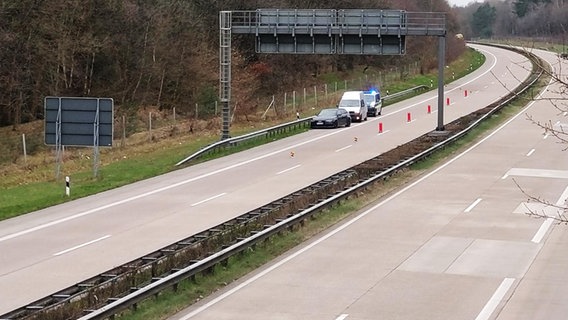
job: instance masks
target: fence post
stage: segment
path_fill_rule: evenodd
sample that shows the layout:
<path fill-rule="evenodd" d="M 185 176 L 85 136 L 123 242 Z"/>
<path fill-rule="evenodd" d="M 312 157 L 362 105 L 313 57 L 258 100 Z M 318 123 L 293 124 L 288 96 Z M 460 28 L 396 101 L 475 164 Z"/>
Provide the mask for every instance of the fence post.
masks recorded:
<path fill-rule="evenodd" d="M 149 112 L 149 140 L 152 140 L 152 112 Z"/>
<path fill-rule="evenodd" d="M 122 136 L 121 147 L 123 147 L 125 146 L 125 142 L 126 130 L 125 126 L 126 120 L 125 122 L 125 117 L 123 114 L 122 119 Z"/>
<path fill-rule="evenodd" d="M 314 92 L 315 106 L 317 109 L 318 104 L 317 97 L 317 86 L 314 86 Z"/>
<path fill-rule="evenodd" d="M 293 94 L 293 111 L 296 111 L 296 92 L 294 89 Z"/>
<path fill-rule="evenodd" d="M 23 151 L 24 157 L 24 164 L 27 164 L 27 150 L 26 145 L 25 134 L 22 134 Z"/>

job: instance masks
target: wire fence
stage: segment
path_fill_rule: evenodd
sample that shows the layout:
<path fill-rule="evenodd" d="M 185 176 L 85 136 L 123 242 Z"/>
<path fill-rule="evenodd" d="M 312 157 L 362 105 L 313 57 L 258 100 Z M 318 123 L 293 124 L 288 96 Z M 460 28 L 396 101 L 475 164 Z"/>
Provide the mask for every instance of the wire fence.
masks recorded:
<path fill-rule="evenodd" d="M 276 93 L 270 97 L 265 97 L 262 101 L 267 101 L 266 105 L 258 105 L 258 110 L 253 110 L 254 115 L 247 114 L 251 112 L 235 103 L 230 112 L 234 120 L 234 116 L 259 117 L 263 119 L 272 118 L 283 118 L 311 116 L 322 108 L 333 107 L 337 104 L 342 92 L 349 90 L 364 90 L 381 87 L 385 84 L 401 80 L 420 72 L 418 64 L 414 63 L 410 65 L 394 67 L 381 72 L 364 74 L 356 78 L 320 83 L 309 87 L 305 87 L 295 90 Z M 115 110 L 113 146 L 123 147 L 151 142 L 182 133 L 191 133 L 207 129 L 221 127 L 221 105 L 217 100 L 204 104 L 196 103 L 180 112 L 175 108 L 168 110 L 148 109 L 144 111 L 134 108 L 119 108 Z M 0 160 L 0 166 L 11 164 L 26 165 L 29 157 L 55 148 L 44 144 L 44 125 L 42 121 L 37 121 L 32 124 L 24 124 L 16 128 L 12 127 L 0 128 Z M 72 150 L 78 148 L 66 148 Z M 47 157 L 44 161 L 50 161 Z"/>

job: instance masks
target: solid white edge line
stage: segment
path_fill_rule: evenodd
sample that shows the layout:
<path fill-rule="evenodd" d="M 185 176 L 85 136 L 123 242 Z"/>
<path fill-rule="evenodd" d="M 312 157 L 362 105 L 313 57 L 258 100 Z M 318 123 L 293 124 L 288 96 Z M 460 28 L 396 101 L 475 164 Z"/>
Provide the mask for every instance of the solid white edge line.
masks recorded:
<path fill-rule="evenodd" d="M 335 152 L 340 152 L 352 147 L 354 145 L 350 145 L 343 147 L 339 149 L 335 150 Z"/>
<path fill-rule="evenodd" d="M 525 155 L 528 157 L 530 157 L 535 151 L 534 147 L 533 149 L 532 149 Z"/>
<path fill-rule="evenodd" d="M 98 207 L 70 216 L 41 225 L 10 234 L 0 238 L 0 242 L 8 240 L 30 233 L 40 230 L 85 216 L 110 208 L 142 198 L 175 188 L 198 180 L 242 166 L 280 153 L 311 143 L 339 133 L 343 130 L 337 130 L 325 135 L 319 136 L 291 146 L 254 158 L 213 171 L 185 180 L 160 188 L 156 189 L 134 196 L 121 200 Z"/>
<path fill-rule="evenodd" d="M 537 232 L 534 236 L 531 241 L 534 243 L 540 243 L 547 232 L 551 226 L 554 220 L 553 218 L 547 218 L 542 224 L 540 228 L 539 228 Z"/>
<path fill-rule="evenodd" d="M 469 213 L 474 207 L 482 201 L 482 200 L 483 199 L 479 198 L 477 199 L 464 210 L 465 213 Z"/>
<path fill-rule="evenodd" d="M 215 298 L 182 317 L 178 320 L 187 320 L 199 314 L 205 310 L 223 300 L 229 296 L 252 283 L 303 253 L 341 231 L 378 208 L 382 206 L 400 195 L 456 161 L 492 137 L 520 116 L 525 114 L 528 109 L 536 102 L 532 101 L 516 115 L 511 118 L 475 144 L 448 161 L 392 195 L 350 220 L 346 222 L 322 237 L 303 248 L 281 260 L 255 275 L 237 286 Z M 547 89 L 551 82 L 550 81 L 545 90 Z M 541 96 L 541 93 L 537 98 Z"/>
<path fill-rule="evenodd" d="M 513 284 L 515 280 L 514 278 L 505 278 L 481 311 L 475 319 L 476 320 L 488 320 L 493 313 L 502 301 L 504 297 L 510 288 Z"/>
<path fill-rule="evenodd" d="M 282 174 L 295 169 L 301 166 L 300 164 L 297 165 L 289 168 L 276 173 L 278 175 Z"/>
<path fill-rule="evenodd" d="M 342 314 L 335 319 L 337 320 L 343 320 L 347 318 L 348 316 L 348 314 Z"/>
<path fill-rule="evenodd" d="M 112 236 L 110 235 L 105 235 L 105 236 L 76 246 L 59 252 L 52 255 L 54 256 L 58 256 L 75 250 L 89 245 L 103 240 L 108 238 Z"/>
<path fill-rule="evenodd" d="M 94 213 L 122 204 L 167 190 L 217 174 L 281 153 L 328 137 L 340 133 L 351 128 L 345 128 L 320 136 L 316 137 L 294 145 L 254 158 L 210 172 L 157 189 L 153 190 L 112 203 L 95 208 L 70 216 L 41 225 L 10 234 L 0 238 L 0 242 L 8 240 L 33 232 L 44 229 L 49 227 Z M 493 64 L 484 72 L 478 76 L 461 85 L 466 85 L 476 80 L 490 72 L 496 64 L 497 60 L 495 55 L 482 49 L 477 49 L 484 52 L 494 57 Z M 392 113 L 390 115 L 398 113 L 438 97 L 436 96 L 424 100 Z M 458 89 L 457 87 L 444 92 L 451 92 Z"/>
<path fill-rule="evenodd" d="M 193 207 L 201 204 L 212 200 L 218 198 L 227 194 L 228 193 L 222 193 L 217 195 L 216 195 L 206 199 L 202 200 L 191 205 Z"/>

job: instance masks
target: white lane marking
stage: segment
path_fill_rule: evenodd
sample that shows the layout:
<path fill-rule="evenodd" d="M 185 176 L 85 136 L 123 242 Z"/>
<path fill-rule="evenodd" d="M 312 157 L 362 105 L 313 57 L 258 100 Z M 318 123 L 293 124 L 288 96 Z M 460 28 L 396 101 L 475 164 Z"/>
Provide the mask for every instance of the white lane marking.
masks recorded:
<path fill-rule="evenodd" d="M 346 146 L 342 148 L 335 150 L 335 152 L 340 152 L 347 149 L 352 147 L 354 145 L 349 145 L 347 146 Z"/>
<path fill-rule="evenodd" d="M 547 139 L 549 136 L 548 132 L 547 134 L 544 135 L 543 140 Z"/>
<path fill-rule="evenodd" d="M 534 148 L 530 150 L 526 155 L 528 157 L 532 155 L 535 151 L 535 149 Z"/>
<path fill-rule="evenodd" d="M 110 208 L 152 195 L 165 191 L 205 178 L 245 165 L 304 145 L 317 141 L 330 136 L 340 133 L 343 130 L 334 130 L 333 132 L 320 136 L 314 138 L 270 153 L 238 163 L 231 165 L 215 171 L 210 172 L 160 188 L 105 205 L 95 208 L 70 216 L 44 224 L 1 237 L 0 238 L 0 242 L 8 240 L 33 232 L 40 230 L 69 221 L 98 212 Z"/>
<path fill-rule="evenodd" d="M 516 279 L 512 278 L 505 278 L 501 283 L 490 299 L 475 319 L 476 320 L 486 320 L 490 318 L 490 317 L 499 305 L 510 288 Z"/>
<path fill-rule="evenodd" d="M 378 135 L 380 135 L 388 133 L 390 130 L 386 130 L 384 131 L 377 134 Z"/>
<path fill-rule="evenodd" d="M 540 243 L 547 232 L 551 226 L 554 220 L 555 219 L 549 218 L 547 218 L 543 223 L 534 236 L 531 241 L 534 243 Z"/>
<path fill-rule="evenodd" d="M 281 171 L 276 173 L 278 175 L 282 174 L 295 169 L 301 166 L 300 164 L 297 165 L 292 167 Z"/>
<path fill-rule="evenodd" d="M 348 130 L 353 127 L 349 127 L 338 130 L 334 130 L 330 133 L 320 136 L 314 138 L 264 155 L 231 165 L 218 170 L 209 172 L 199 176 L 185 180 L 131 197 L 95 208 L 70 216 L 41 225 L 17 232 L 0 238 L 0 242 L 8 240 L 33 232 L 47 228 L 56 225 L 101 211 L 113 207 L 168 190 L 208 177 L 260 160 L 264 159 L 283 152 L 338 134 L 345 130 Z M 478 49 L 494 57 L 493 63 L 486 71 L 462 85 L 466 85 L 477 80 L 491 71 L 497 63 L 497 59 L 495 55 L 482 49 Z M 404 111 L 417 105 L 421 105 L 428 101 L 438 97 L 434 96 L 394 112 L 389 115 Z M 459 87 L 454 88 L 445 92 L 450 92 L 459 89 Z"/>
<path fill-rule="evenodd" d="M 226 193 L 222 193 L 211 197 L 195 203 L 191 205 L 193 207 L 201 204 L 215 199 L 223 196 L 227 194 Z"/>
<path fill-rule="evenodd" d="M 536 102 L 532 101 L 516 115 L 511 118 L 499 127 L 472 146 L 448 161 L 392 195 L 350 220 L 339 226 L 322 237 L 267 268 L 235 287 L 194 310 L 178 320 L 187 320 L 197 315 L 240 290 L 271 272 L 300 255 L 331 237 L 340 232 L 378 208 L 389 202 L 438 172 L 445 168 L 465 155 L 492 137 L 520 116 L 526 114 L 527 110 Z"/>
<path fill-rule="evenodd" d="M 102 237 L 76 246 L 59 252 L 52 255 L 57 256 L 58 256 L 75 250 L 103 240 L 108 238 L 112 236 L 110 235 L 106 235 Z"/>
<path fill-rule="evenodd" d="M 470 211 L 478 204 L 483 200 L 480 198 L 477 199 L 469 206 L 463 211 L 466 213 L 472 212 Z"/>
<path fill-rule="evenodd" d="M 509 177 L 508 173 L 506 173 L 500 178 L 503 180 L 507 179 Z"/>
<path fill-rule="evenodd" d="M 348 314 L 342 314 L 335 319 L 337 320 L 343 320 L 347 318 L 348 316 Z"/>
<path fill-rule="evenodd" d="M 508 170 L 507 175 L 518 176 L 545 178 L 568 179 L 568 170 L 558 170 L 542 169 L 520 168 L 512 168 Z"/>

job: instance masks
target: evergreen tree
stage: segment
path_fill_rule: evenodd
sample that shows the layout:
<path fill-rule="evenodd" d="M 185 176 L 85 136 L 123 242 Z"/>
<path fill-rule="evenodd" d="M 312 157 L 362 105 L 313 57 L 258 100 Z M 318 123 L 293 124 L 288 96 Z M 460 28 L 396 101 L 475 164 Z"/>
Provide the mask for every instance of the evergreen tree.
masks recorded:
<path fill-rule="evenodd" d="M 490 38 L 493 34 L 492 28 L 496 18 L 496 8 L 492 6 L 487 2 L 482 5 L 474 12 L 472 22 L 472 31 L 475 36 L 485 38 Z"/>

